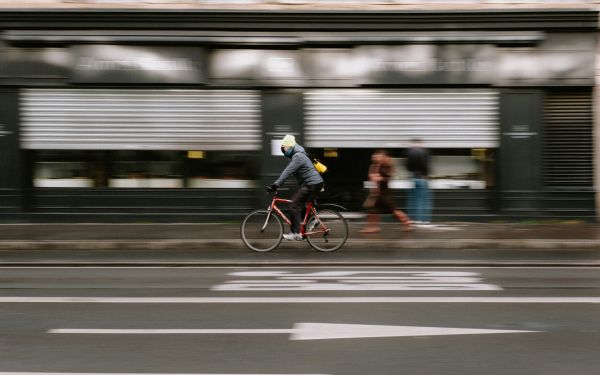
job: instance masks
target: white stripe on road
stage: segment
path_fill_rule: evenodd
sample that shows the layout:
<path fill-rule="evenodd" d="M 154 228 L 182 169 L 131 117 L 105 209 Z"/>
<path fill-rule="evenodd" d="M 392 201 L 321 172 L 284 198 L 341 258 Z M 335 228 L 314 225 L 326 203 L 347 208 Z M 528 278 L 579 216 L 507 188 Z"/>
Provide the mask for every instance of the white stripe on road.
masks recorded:
<path fill-rule="evenodd" d="M 71 270 L 84 269 L 94 269 L 99 270 L 112 269 L 167 269 L 174 270 L 173 266 L 148 265 L 130 266 L 121 266 L 107 265 L 103 266 L 87 265 L 61 266 L 39 265 L 41 266 L 0 266 L 0 269 L 26 269 L 30 270 L 51 269 L 67 269 Z M 438 265 L 432 264 L 426 269 L 447 269 L 451 270 L 458 269 L 495 269 L 502 270 L 509 269 L 513 270 L 517 269 L 521 270 L 526 269 L 564 269 L 575 270 L 586 269 L 598 269 L 598 266 L 562 266 L 558 265 L 520 266 L 516 265 L 488 266 L 454 266 Z M 274 265 L 272 266 L 260 266 L 264 269 L 320 269 L 348 269 L 349 265 L 317 265 L 308 267 L 306 266 L 280 266 Z M 217 265 L 213 266 L 181 265 L 175 269 L 195 269 L 199 270 L 208 269 L 246 269 L 249 267 L 237 266 L 221 266 Z M 416 266 L 403 266 L 393 265 L 389 266 L 365 265 L 354 265 L 352 269 L 421 269 Z"/>
<path fill-rule="evenodd" d="M 168 334 L 172 334 L 176 335 L 181 334 L 284 334 L 293 333 L 295 329 L 52 329 L 47 331 L 47 333 L 56 334 L 127 334 L 131 335 L 146 334 L 153 335 Z"/>
<path fill-rule="evenodd" d="M 291 334 L 290 340 L 312 340 L 358 338 L 403 337 L 426 336 L 461 335 L 519 333 L 535 333 L 540 331 L 508 330 L 438 327 L 402 326 L 378 325 L 348 324 L 314 323 L 296 323 L 292 329 L 51 329 L 46 333 L 55 334 L 120 334 L 133 335 L 188 334 L 265 334 L 282 333 Z"/>
<path fill-rule="evenodd" d="M 174 374 L 162 373 L 88 373 L 66 372 L 0 372 L 0 375 L 328 375 L 326 374 L 270 374 L 272 373 L 252 374 L 245 373 L 241 374 L 219 373 L 218 374 L 214 373 L 209 374 L 205 373 L 190 373 L 186 374 L 178 373 Z"/>
<path fill-rule="evenodd" d="M 346 303 L 516 303 L 531 304 L 535 303 L 550 304 L 600 304 L 600 297 L 0 297 L 0 303 L 88 303 L 111 304 L 267 304 L 290 303 L 321 303 L 325 304 Z"/>

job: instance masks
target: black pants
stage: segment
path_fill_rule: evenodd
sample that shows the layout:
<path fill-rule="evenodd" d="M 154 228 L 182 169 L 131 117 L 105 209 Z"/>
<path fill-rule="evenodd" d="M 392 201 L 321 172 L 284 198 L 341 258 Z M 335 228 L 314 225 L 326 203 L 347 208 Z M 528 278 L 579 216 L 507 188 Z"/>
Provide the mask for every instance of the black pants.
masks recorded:
<path fill-rule="evenodd" d="M 318 184 L 310 185 L 305 185 L 301 186 L 292 198 L 292 202 L 290 205 L 290 211 L 291 231 L 294 233 L 300 233 L 300 225 L 302 221 L 302 216 L 305 212 L 305 206 L 308 201 L 315 198 L 318 193 L 320 192 L 323 187 L 323 182 Z"/>

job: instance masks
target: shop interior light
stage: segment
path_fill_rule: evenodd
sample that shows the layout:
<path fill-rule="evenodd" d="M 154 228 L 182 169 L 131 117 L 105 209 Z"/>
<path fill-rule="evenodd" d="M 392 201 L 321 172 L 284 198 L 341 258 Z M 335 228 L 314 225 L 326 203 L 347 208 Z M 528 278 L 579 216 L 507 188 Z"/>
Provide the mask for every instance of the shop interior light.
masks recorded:
<path fill-rule="evenodd" d="M 333 158 L 339 157 L 338 156 L 338 149 L 336 148 L 325 148 L 324 151 L 324 157 Z"/>
<path fill-rule="evenodd" d="M 207 156 L 206 155 L 205 151 L 188 151 L 187 156 L 190 159 L 203 159 Z"/>
<path fill-rule="evenodd" d="M 483 148 L 477 148 L 471 150 L 471 157 L 475 159 L 475 160 L 484 161 L 485 161 L 487 153 L 487 149 Z"/>

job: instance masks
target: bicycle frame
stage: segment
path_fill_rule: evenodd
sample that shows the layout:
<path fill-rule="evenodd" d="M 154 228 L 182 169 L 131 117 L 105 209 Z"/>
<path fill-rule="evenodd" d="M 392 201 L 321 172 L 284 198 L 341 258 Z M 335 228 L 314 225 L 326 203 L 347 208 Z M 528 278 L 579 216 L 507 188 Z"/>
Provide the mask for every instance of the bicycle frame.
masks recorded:
<path fill-rule="evenodd" d="M 306 205 L 306 208 L 303 221 L 301 223 L 300 229 L 300 233 L 304 236 L 325 232 L 326 235 L 329 231 L 329 230 L 319 218 L 316 210 L 313 204 L 310 200 Z M 265 229 L 273 211 L 283 220 L 289 225 L 291 225 L 291 221 L 277 206 L 277 202 L 286 203 L 292 203 L 292 200 L 280 198 L 279 199 L 276 192 L 271 203 L 267 211 L 268 211 L 267 218 L 261 230 Z M 306 232 L 306 225 L 309 217 L 311 213 L 316 219 L 319 223 L 323 230 L 316 231 L 312 231 L 313 227 L 310 232 Z"/>

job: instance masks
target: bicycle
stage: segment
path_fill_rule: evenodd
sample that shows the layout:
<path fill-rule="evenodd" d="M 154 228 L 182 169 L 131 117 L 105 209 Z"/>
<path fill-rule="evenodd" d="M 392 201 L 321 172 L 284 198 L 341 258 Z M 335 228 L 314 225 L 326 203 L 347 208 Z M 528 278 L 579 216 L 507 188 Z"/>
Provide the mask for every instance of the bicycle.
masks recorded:
<path fill-rule="evenodd" d="M 247 248 L 259 252 L 266 252 L 275 249 L 282 241 L 284 230 L 283 222 L 291 224 L 287 216 L 278 208 L 277 203 L 291 203 L 291 200 L 279 198 L 276 190 L 267 210 L 256 210 L 248 214 L 243 220 L 241 226 L 241 238 Z M 315 209 L 316 202 L 312 200 L 306 203 L 304 218 L 301 224 L 301 234 L 313 249 L 323 252 L 330 252 L 340 249 L 348 239 L 348 226 L 344 217 L 338 212 L 332 209 Z"/>

